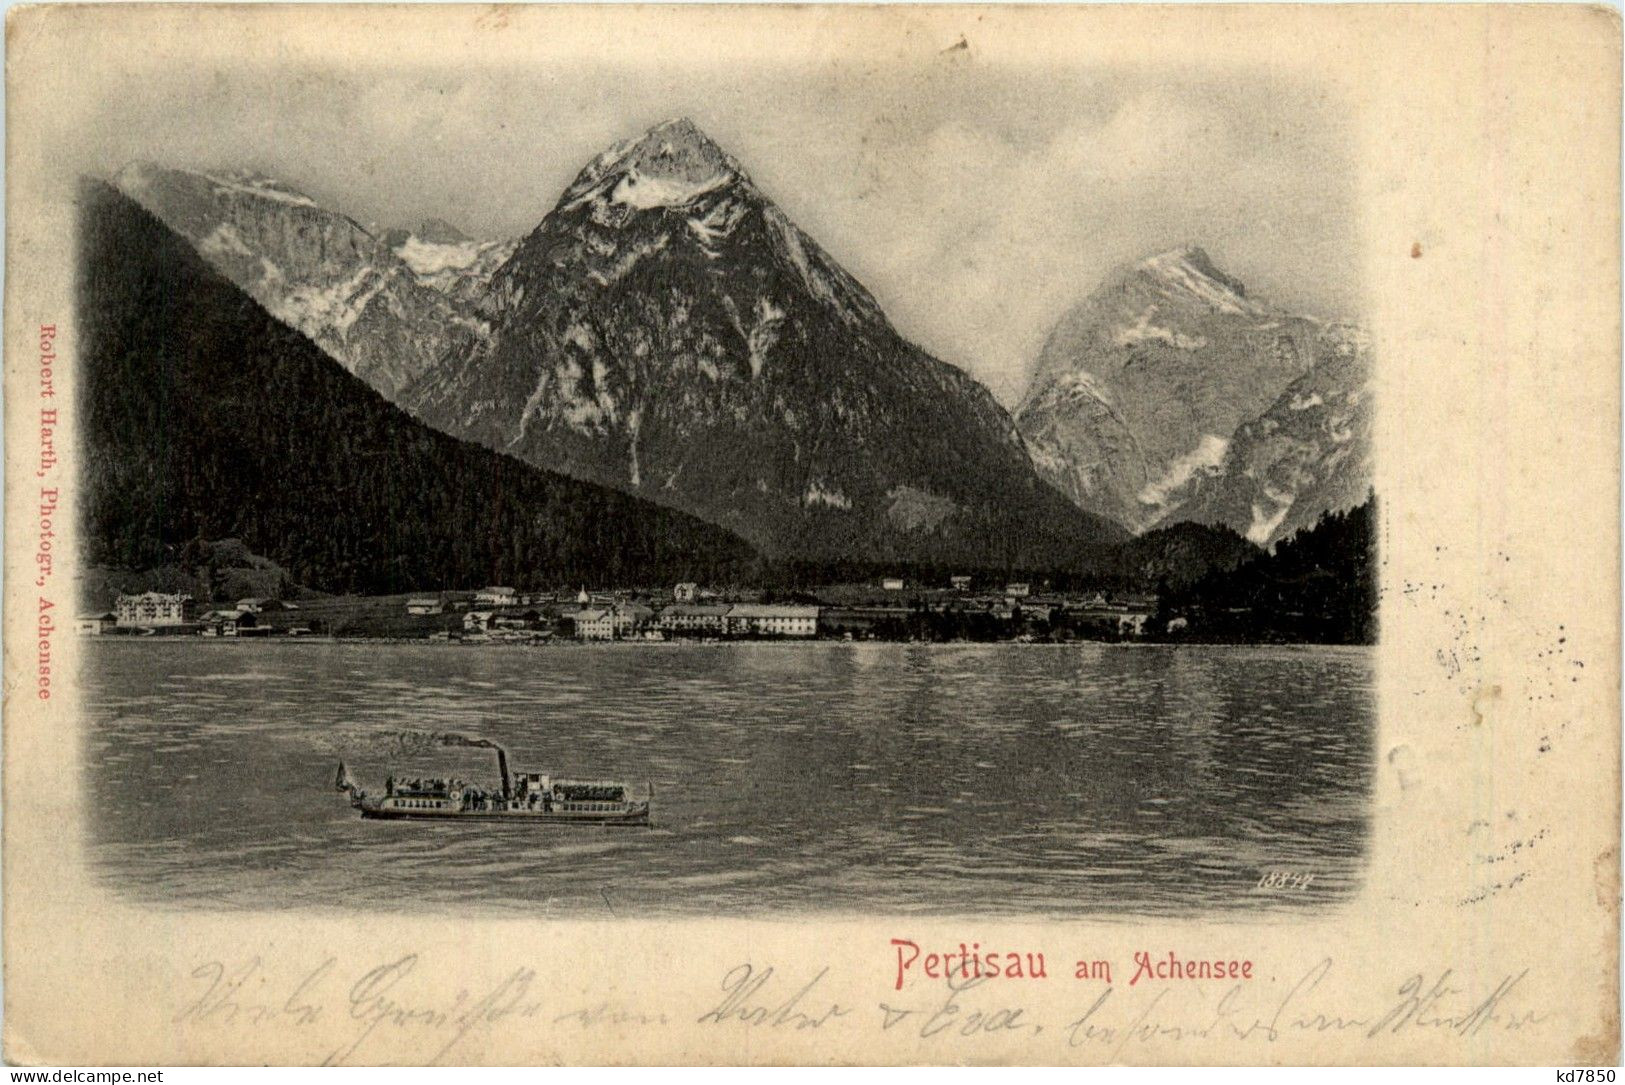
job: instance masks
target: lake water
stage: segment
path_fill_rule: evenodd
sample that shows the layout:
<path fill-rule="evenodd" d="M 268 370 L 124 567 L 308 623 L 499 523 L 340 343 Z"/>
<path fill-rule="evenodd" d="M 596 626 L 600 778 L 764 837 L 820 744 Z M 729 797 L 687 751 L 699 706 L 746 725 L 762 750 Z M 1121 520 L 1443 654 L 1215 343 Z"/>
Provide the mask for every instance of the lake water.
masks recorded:
<path fill-rule="evenodd" d="M 93 863 L 119 893 L 163 906 L 249 909 L 318 907 L 569 915 L 883 913 L 1122 917 L 1326 908 L 1353 893 L 1364 870 L 1374 759 L 1371 651 L 1343 648 L 843 644 L 623 645 L 510 648 L 322 642 L 222 642 L 106 639 L 86 642 L 89 739 L 84 750 Z M 364 821 L 332 786 L 339 758 L 375 793 L 389 772 L 496 781 L 495 760 L 483 751 L 416 747 L 402 731 L 459 731 L 503 742 L 516 769 L 654 782 L 653 829 Z M 1313 877 L 1305 889 L 1267 891 L 1257 885 L 1272 870 Z"/>

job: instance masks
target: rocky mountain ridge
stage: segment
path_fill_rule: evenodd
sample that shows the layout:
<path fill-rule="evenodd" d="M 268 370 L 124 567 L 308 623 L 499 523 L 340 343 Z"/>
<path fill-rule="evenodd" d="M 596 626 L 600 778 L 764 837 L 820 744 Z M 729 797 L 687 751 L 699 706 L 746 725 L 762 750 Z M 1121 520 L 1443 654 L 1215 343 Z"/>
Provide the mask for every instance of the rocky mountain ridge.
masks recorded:
<path fill-rule="evenodd" d="M 430 429 L 386 401 L 296 330 L 278 321 L 162 222 L 113 188 L 95 181 L 82 187 L 80 202 L 78 309 L 83 457 L 80 512 L 86 565 L 134 572 L 173 566 L 187 553 L 228 538 L 273 561 L 298 585 L 333 593 L 386 594 L 485 584 L 668 584 L 688 578 L 720 583 L 761 576 L 760 557 L 741 539 L 717 527 L 611 489 L 548 472 Z"/>
<path fill-rule="evenodd" d="M 1119 271 L 1061 318 L 1042 351 L 1034 380 L 1015 417 L 1042 474 L 1083 508 L 1109 516 L 1137 531 L 1182 521 L 1224 523 L 1263 546 L 1332 509 L 1348 508 L 1364 499 L 1370 481 L 1368 342 L 1357 328 L 1284 311 L 1247 294 L 1244 284 L 1220 270 L 1201 248 L 1187 247 L 1151 257 Z"/>
<path fill-rule="evenodd" d="M 529 236 L 516 241 L 476 241 L 440 218 L 410 229 L 369 229 L 287 184 L 256 172 L 190 172 L 137 163 L 118 173 L 115 184 L 187 239 L 207 262 L 389 399 L 442 430 L 542 466 L 623 490 L 724 525 L 776 556 L 1036 565 L 1073 562 L 1134 532 L 1186 521 L 1226 525 L 1262 546 L 1364 498 L 1371 480 L 1368 341 L 1358 328 L 1285 311 L 1253 296 L 1197 246 L 1164 252 L 1120 269 L 1057 322 L 1014 419 L 974 379 L 901 338 L 867 290 L 782 213 L 735 159 L 683 118 L 612 146 L 589 162 Z"/>
<path fill-rule="evenodd" d="M 418 231 L 374 232 L 285 183 L 253 171 L 194 172 L 135 162 L 114 176 L 114 185 L 192 243 L 200 255 L 284 322 L 300 330 L 348 369 L 387 397 L 393 398 L 441 358 L 454 331 L 483 333 L 474 305 L 493 272 L 513 250 L 513 242 L 470 240 L 437 219 Z"/>
<path fill-rule="evenodd" d="M 462 334 L 439 364 L 405 392 L 403 403 L 433 425 L 520 457 L 665 503 L 726 526 L 773 554 L 802 557 L 945 558 L 989 564 L 1067 563 L 1124 537 L 1117 526 L 1079 511 L 1038 478 L 1010 417 L 978 382 L 899 336 L 867 290 L 782 213 L 735 160 L 684 118 L 611 147 L 591 161 L 492 279 L 477 314 L 490 335 Z"/>

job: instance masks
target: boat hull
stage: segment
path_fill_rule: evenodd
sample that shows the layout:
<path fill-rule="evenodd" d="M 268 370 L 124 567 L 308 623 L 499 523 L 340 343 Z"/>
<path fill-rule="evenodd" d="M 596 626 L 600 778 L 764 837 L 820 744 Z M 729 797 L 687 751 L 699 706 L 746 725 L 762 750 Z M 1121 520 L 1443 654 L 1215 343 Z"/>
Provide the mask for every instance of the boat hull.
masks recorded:
<path fill-rule="evenodd" d="M 629 810 L 592 812 L 525 810 L 495 810 L 473 811 L 445 809 L 405 809 L 364 805 L 360 807 L 361 816 L 366 819 L 390 820 L 468 821 L 522 822 L 536 824 L 649 827 L 651 823 L 648 804 L 640 804 Z"/>

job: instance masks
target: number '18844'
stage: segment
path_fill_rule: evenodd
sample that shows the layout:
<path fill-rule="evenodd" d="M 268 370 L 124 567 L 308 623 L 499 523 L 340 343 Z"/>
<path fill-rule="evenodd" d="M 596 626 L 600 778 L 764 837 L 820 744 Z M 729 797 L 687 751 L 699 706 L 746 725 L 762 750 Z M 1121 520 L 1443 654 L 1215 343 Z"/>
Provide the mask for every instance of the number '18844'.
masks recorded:
<path fill-rule="evenodd" d="M 1257 885 L 1258 890 L 1303 890 L 1308 888 L 1314 880 L 1314 875 L 1290 871 L 1270 871 L 1261 875 Z"/>

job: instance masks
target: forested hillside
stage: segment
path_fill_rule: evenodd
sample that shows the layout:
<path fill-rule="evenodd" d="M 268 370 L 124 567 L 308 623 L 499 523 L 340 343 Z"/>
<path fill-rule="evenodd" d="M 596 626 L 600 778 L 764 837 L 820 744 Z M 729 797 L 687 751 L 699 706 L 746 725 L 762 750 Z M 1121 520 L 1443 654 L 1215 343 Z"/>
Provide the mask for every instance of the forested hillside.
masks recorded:
<path fill-rule="evenodd" d="M 389 403 L 204 263 L 190 245 L 114 188 L 88 180 L 81 188 L 79 311 L 85 557 L 91 564 L 132 570 L 173 564 L 188 541 L 233 538 L 280 564 L 298 584 L 327 591 L 378 593 L 478 584 L 653 583 L 695 578 L 716 582 L 757 575 L 757 555 L 747 543 L 721 528 L 616 491 L 551 473 L 429 429 Z"/>
<path fill-rule="evenodd" d="M 1261 554 L 1261 550 L 1227 527 L 1192 523 L 1180 523 L 1152 530 L 1125 543 L 1116 552 L 1116 571 L 1124 582 L 1144 587 L 1183 588 L 1210 573 L 1227 573 L 1242 563 Z"/>
<path fill-rule="evenodd" d="M 1261 554 L 1228 573 L 1213 572 L 1186 589 L 1170 593 L 1163 603 L 1165 616 L 1187 615 L 1192 631 L 1208 639 L 1358 644 L 1375 642 L 1377 609 L 1375 553 L 1375 498 L 1349 511 L 1328 513 L 1312 526 L 1279 543 L 1273 553 Z"/>

